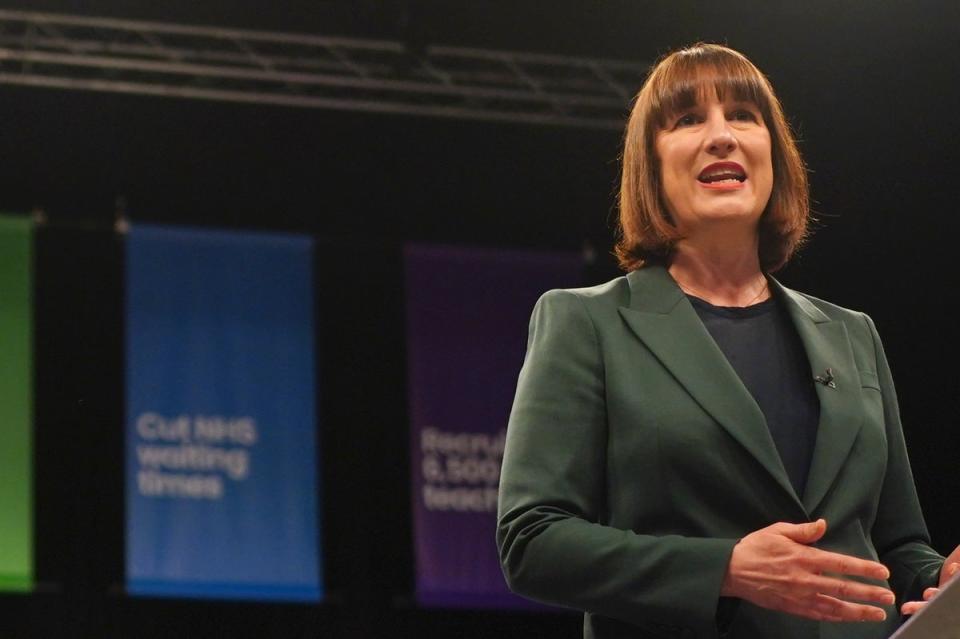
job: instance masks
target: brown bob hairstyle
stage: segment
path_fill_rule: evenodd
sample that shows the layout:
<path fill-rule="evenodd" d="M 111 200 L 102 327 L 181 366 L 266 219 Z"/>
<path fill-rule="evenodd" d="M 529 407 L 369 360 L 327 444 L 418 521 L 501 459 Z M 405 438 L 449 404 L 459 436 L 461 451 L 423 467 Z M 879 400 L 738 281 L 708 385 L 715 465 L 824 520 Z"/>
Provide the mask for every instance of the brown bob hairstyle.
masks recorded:
<path fill-rule="evenodd" d="M 809 193 L 806 169 L 780 104 L 768 80 L 745 56 L 730 48 L 715 44 L 699 43 L 666 55 L 654 66 L 636 97 L 625 132 L 619 205 L 619 236 L 615 251 L 621 267 L 629 272 L 649 263 L 669 263 L 681 235 L 672 220 L 662 196 L 660 162 L 655 150 L 656 132 L 665 126 L 670 117 L 695 105 L 706 92 L 713 91 L 721 101 L 729 93 L 738 101 L 751 102 L 757 106 L 771 135 L 773 178 L 772 194 L 759 222 L 759 256 L 761 268 L 772 273 L 785 264 L 806 238 L 809 219 Z"/>

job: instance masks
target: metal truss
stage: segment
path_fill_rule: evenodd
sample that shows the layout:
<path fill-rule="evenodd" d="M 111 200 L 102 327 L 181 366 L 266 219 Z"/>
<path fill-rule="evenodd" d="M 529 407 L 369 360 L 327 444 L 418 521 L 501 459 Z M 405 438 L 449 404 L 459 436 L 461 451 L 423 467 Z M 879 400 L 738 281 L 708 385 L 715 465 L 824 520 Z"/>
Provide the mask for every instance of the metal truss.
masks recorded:
<path fill-rule="evenodd" d="M 359 39 L 54 14 L 0 9 L 0 83 L 30 86 L 366 112 L 412 114 L 451 118 L 617 129 L 622 128 L 632 94 L 641 81 L 647 65 L 641 63 L 445 46 L 428 46 L 416 51 L 398 41 Z"/>

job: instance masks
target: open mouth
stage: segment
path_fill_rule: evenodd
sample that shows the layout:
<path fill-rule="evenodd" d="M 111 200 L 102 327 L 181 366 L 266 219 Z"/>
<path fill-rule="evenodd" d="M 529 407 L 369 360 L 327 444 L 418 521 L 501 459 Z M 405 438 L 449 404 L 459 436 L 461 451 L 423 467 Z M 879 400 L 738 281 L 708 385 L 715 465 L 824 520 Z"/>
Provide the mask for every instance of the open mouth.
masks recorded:
<path fill-rule="evenodd" d="M 730 162 L 723 162 L 709 165 L 701 171 L 697 178 L 701 183 L 708 184 L 731 183 L 741 183 L 745 181 L 747 177 L 743 167 L 736 163 Z"/>

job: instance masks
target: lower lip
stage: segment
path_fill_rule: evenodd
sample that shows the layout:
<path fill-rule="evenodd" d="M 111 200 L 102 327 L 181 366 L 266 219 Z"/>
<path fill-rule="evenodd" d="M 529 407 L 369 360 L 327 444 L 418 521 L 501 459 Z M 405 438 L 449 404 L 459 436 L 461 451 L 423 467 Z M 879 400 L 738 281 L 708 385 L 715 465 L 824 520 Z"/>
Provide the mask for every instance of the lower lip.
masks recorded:
<path fill-rule="evenodd" d="M 724 191 L 737 190 L 744 188 L 746 180 L 742 182 L 734 180 L 709 183 L 700 182 L 698 179 L 698 184 L 707 189 Z"/>

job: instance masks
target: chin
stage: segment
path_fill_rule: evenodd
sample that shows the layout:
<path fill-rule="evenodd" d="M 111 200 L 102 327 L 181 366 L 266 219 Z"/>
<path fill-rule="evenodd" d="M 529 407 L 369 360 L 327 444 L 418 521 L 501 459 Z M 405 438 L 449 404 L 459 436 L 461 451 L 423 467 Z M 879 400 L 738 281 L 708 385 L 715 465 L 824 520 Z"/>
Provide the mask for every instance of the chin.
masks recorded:
<path fill-rule="evenodd" d="M 740 207 L 723 207 L 702 213 L 700 218 L 706 221 L 727 222 L 740 221 L 757 223 L 761 217 L 762 211 L 758 211 L 747 209 Z"/>

